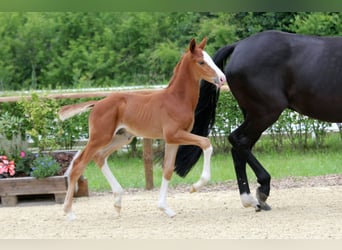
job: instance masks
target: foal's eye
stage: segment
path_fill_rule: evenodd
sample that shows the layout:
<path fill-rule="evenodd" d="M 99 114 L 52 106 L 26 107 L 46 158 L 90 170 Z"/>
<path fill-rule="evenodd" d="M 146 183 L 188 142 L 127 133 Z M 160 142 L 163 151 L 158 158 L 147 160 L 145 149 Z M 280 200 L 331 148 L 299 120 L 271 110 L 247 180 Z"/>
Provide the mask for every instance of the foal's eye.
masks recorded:
<path fill-rule="evenodd" d="M 206 63 L 203 61 L 199 61 L 198 64 L 200 65 L 204 65 Z"/>

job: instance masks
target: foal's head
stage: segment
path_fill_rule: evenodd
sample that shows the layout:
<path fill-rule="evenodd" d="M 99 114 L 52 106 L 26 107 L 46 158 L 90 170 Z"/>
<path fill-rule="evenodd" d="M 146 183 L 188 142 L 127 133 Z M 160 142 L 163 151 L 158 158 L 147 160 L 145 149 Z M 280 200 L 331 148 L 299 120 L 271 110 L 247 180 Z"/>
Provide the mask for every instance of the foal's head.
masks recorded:
<path fill-rule="evenodd" d="M 202 79 L 214 84 L 219 87 L 224 86 L 222 85 L 226 82 L 226 78 L 224 74 L 216 65 L 208 54 L 208 53 L 203 50 L 206 44 L 206 38 L 204 38 L 198 46 L 193 38 L 189 45 L 189 49 L 188 53 L 190 53 L 192 64 L 192 70 L 195 75 L 200 79 Z"/>

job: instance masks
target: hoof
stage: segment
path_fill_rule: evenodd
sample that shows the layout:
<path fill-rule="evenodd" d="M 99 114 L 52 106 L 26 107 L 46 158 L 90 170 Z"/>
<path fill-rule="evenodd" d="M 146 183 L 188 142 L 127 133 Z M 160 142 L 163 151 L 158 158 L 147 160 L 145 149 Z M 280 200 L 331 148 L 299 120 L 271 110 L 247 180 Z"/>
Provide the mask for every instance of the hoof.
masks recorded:
<path fill-rule="evenodd" d="M 248 207 L 253 207 L 257 210 L 258 210 L 260 206 L 259 207 L 259 202 L 249 193 L 244 193 L 240 195 L 241 200 L 243 207 L 247 208 Z"/>
<path fill-rule="evenodd" d="M 256 205 L 255 210 L 255 212 L 260 212 L 261 211 L 261 207 L 258 203 L 258 205 Z"/>
<path fill-rule="evenodd" d="M 76 219 L 76 217 L 74 213 L 70 212 L 69 211 L 66 215 L 66 217 L 68 221 L 72 221 Z"/>
<path fill-rule="evenodd" d="M 259 187 L 256 192 L 256 197 L 259 203 L 258 208 L 259 206 L 258 211 L 256 207 L 256 210 L 257 212 L 262 210 L 267 211 L 271 210 L 271 206 L 269 206 L 266 202 L 266 201 L 268 197 L 267 195 L 261 192 L 260 193 Z"/>
<path fill-rule="evenodd" d="M 176 213 L 172 210 L 166 207 L 159 207 L 159 209 L 165 213 L 168 217 L 172 218 L 176 216 Z"/>
<path fill-rule="evenodd" d="M 265 202 L 261 203 L 260 204 L 260 209 L 266 211 L 270 211 L 271 210 L 271 206 L 270 206 Z"/>
<path fill-rule="evenodd" d="M 121 212 L 121 206 L 114 205 L 114 207 L 115 209 L 118 214 L 119 216 Z"/>
<path fill-rule="evenodd" d="M 190 189 L 190 193 L 193 193 L 197 191 L 193 185 L 192 185 Z"/>

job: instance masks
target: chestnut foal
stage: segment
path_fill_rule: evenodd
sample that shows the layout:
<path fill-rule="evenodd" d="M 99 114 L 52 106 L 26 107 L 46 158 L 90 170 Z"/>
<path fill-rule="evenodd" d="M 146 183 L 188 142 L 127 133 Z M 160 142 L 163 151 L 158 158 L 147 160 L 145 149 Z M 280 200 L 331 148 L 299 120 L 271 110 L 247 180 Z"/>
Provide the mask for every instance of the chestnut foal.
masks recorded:
<path fill-rule="evenodd" d="M 199 97 L 199 82 L 202 78 L 220 88 L 226 81 L 225 75 L 214 63 L 211 58 L 204 50 L 206 40 L 205 37 L 198 46 L 193 38 L 186 52 L 176 66 L 168 86 L 164 89 L 154 91 L 116 92 L 99 101 L 93 101 L 72 105 L 64 106 L 59 112 L 60 118 L 64 120 L 92 108 L 89 118 L 89 140 L 83 151 L 76 155 L 70 166 L 69 183 L 64 205 L 64 211 L 70 220 L 76 218 L 72 212 L 72 201 L 76 182 L 91 159 L 99 166 L 110 185 L 114 194 L 115 201 L 114 206 L 120 214 L 123 189 L 110 170 L 107 163 L 108 156 L 116 150 L 129 143 L 136 136 L 148 138 L 165 140 L 165 154 L 163 168 L 163 174 L 158 207 L 171 218 L 177 214 L 167 206 L 166 200 L 168 185 L 173 173 L 175 158 L 179 145 L 195 145 L 200 147 L 204 154 L 204 165 L 200 180 L 192 185 L 191 192 L 198 190 L 210 180 L 210 160 L 212 152 L 212 147 L 209 140 L 205 137 L 198 136 L 190 133 L 194 122 L 194 113 Z"/>

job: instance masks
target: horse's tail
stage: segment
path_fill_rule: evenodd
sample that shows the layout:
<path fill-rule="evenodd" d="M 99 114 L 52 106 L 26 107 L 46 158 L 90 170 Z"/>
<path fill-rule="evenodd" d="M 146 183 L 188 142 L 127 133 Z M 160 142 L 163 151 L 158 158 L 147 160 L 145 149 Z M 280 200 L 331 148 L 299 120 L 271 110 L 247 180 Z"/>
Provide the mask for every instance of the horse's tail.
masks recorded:
<path fill-rule="evenodd" d="M 77 104 L 67 105 L 62 107 L 58 113 L 59 114 L 59 118 L 63 121 L 72 117 L 76 115 L 87 111 L 93 107 L 98 101 L 87 101 L 89 102 L 85 102 Z"/>
<path fill-rule="evenodd" d="M 200 89 L 200 94 L 197 106 L 195 112 L 195 120 L 193 128 L 191 133 L 198 135 L 207 137 L 215 122 L 216 108 L 219 96 L 219 91 L 216 86 L 207 82 L 202 79 Z M 179 176 L 184 177 L 187 175 L 196 163 L 202 154 L 202 150 L 198 146 L 190 145 L 181 145 L 178 150 L 176 157 L 175 166 L 175 171 Z M 223 70 L 227 59 L 233 51 L 235 47 L 235 44 L 223 47 L 217 51 L 215 55 L 213 56 L 213 60 L 218 67 Z"/>

